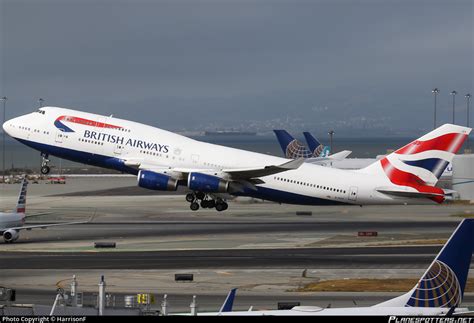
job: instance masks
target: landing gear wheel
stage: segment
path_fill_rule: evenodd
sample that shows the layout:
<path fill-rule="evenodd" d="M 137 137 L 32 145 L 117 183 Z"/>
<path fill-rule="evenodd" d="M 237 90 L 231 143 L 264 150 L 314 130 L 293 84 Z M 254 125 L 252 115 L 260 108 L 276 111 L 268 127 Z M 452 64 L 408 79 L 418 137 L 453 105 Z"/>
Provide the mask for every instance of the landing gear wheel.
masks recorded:
<path fill-rule="evenodd" d="M 204 199 L 206 195 L 202 192 L 196 192 L 196 195 L 197 199 L 202 200 Z"/>
<path fill-rule="evenodd" d="M 224 210 L 225 208 L 223 203 L 217 203 L 215 207 L 218 212 L 220 212 Z"/>
<path fill-rule="evenodd" d="M 206 200 L 202 200 L 200 205 L 201 205 L 202 208 L 208 208 L 208 201 Z"/>
<path fill-rule="evenodd" d="M 192 193 L 188 193 L 187 195 L 186 193 L 186 201 L 192 203 L 194 201 L 195 197 L 196 196 Z"/>
<path fill-rule="evenodd" d="M 196 211 L 199 209 L 199 204 L 195 202 L 194 202 L 190 204 L 190 208 L 191 210 Z"/>
<path fill-rule="evenodd" d="M 216 207 L 216 203 L 215 200 L 210 200 L 208 203 L 208 208 L 214 208 Z"/>
<path fill-rule="evenodd" d="M 44 166 L 42 166 L 41 169 L 41 173 L 45 175 L 49 174 L 50 172 L 50 167 L 46 165 Z"/>
<path fill-rule="evenodd" d="M 223 202 L 223 205 L 224 209 L 222 210 L 227 210 L 228 208 L 228 204 L 225 202 Z"/>

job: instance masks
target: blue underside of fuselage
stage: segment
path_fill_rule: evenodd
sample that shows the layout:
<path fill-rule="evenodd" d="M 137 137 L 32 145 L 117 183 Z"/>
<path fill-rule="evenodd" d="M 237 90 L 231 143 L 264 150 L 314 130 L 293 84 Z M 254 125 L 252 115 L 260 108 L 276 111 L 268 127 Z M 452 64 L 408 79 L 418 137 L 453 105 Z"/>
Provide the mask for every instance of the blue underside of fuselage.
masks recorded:
<path fill-rule="evenodd" d="M 14 138 L 22 143 L 43 153 L 80 163 L 116 170 L 118 171 L 136 175 L 138 174 L 138 170 L 124 165 L 123 161 L 118 158 L 84 152 L 61 147 L 43 144 L 32 141 Z"/>
<path fill-rule="evenodd" d="M 75 162 L 111 169 L 130 174 L 138 175 L 138 170 L 124 165 L 123 160 L 113 157 L 79 151 L 66 148 L 39 143 L 22 139 L 14 138 L 24 144 L 43 153 L 69 160 Z M 240 196 L 245 196 L 287 204 L 310 205 L 344 205 L 349 203 L 340 202 L 302 195 L 274 189 L 257 186 L 257 190 L 245 189 L 244 192 L 234 193 L 231 195 Z"/>

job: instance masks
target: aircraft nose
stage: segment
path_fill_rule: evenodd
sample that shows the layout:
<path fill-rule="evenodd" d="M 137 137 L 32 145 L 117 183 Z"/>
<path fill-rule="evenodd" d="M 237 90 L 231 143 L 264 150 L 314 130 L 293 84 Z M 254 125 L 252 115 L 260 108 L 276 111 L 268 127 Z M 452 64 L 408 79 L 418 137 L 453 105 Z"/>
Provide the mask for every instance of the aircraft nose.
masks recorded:
<path fill-rule="evenodd" d="M 10 128 L 11 130 L 11 121 L 9 120 L 3 123 L 3 129 L 5 133 L 10 134 L 9 131 Z"/>
<path fill-rule="evenodd" d="M 14 137 L 15 128 L 15 124 L 16 124 L 15 120 L 16 118 L 12 119 L 11 119 L 4 122 L 2 128 L 3 126 L 3 131 L 10 136 Z"/>

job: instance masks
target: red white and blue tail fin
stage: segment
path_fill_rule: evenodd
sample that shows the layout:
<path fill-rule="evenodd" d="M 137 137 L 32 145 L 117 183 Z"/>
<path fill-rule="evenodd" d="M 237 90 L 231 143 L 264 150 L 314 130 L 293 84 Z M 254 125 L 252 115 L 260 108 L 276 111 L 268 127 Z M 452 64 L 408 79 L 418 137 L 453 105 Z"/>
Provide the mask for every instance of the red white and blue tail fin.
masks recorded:
<path fill-rule="evenodd" d="M 444 200 L 444 190 L 434 187 L 448 164 L 452 161 L 454 156 L 460 149 L 470 132 L 471 128 L 450 124 L 445 124 L 425 135 L 390 154 L 378 161 L 361 170 L 361 172 L 377 175 L 383 175 L 387 177 L 391 183 L 397 186 L 414 189 L 412 191 L 422 194 L 427 194 L 427 196 L 439 203 Z"/>
<path fill-rule="evenodd" d="M 25 176 L 21 183 L 21 187 L 20 191 L 17 205 L 15 211 L 17 213 L 23 213 L 23 215 L 26 211 L 26 199 L 28 180 L 27 182 L 26 176 Z"/>

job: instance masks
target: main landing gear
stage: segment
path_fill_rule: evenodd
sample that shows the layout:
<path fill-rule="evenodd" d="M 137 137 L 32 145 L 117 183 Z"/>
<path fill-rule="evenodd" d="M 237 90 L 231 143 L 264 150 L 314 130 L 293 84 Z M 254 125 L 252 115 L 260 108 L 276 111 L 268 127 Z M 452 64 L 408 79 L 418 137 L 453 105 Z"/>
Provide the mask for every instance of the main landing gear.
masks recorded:
<path fill-rule="evenodd" d="M 50 157 L 46 154 L 43 153 L 41 154 L 42 158 L 41 169 L 41 173 L 45 175 L 50 173 L 50 166 L 49 168 L 48 164 L 50 160 L 47 158 Z"/>
<path fill-rule="evenodd" d="M 223 211 L 227 209 L 228 205 L 223 199 L 219 198 L 214 199 L 213 197 L 206 194 L 202 192 L 195 192 L 186 194 L 186 201 L 190 203 L 190 210 L 197 211 L 200 207 L 205 208 L 215 208 L 218 212 Z"/>

